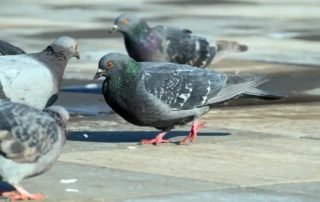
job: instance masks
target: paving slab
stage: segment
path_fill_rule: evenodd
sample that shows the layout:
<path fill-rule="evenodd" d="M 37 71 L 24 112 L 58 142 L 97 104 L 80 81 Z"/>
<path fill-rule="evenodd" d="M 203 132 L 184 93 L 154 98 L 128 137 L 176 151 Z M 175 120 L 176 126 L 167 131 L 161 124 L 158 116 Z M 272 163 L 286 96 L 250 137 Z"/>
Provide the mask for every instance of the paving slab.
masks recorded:
<path fill-rule="evenodd" d="M 218 189 L 230 187 L 234 187 L 234 186 L 223 183 L 212 182 L 185 178 L 166 176 L 155 174 L 147 174 L 142 170 L 139 172 L 135 172 L 110 168 L 103 166 L 96 166 L 72 163 L 58 162 L 50 171 L 38 177 L 23 181 L 22 185 L 29 191 L 35 193 L 41 192 L 43 194 L 48 198 L 48 201 L 100 201 L 105 199 L 120 198 L 126 198 L 162 194 L 182 193 L 195 190 Z M 71 180 L 76 179 L 77 181 L 70 183 L 61 183 L 61 180 Z"/>
<path fill-rule="evenodd" d="M 184 201 L 189 202 L 194 201 L 209 202 L 215 201 L 213 202 L 225 202 L 229 201 L 236 202 L 271 202 L 269 201 L 276 202 L 281 202 L 285 201 L 296 202 L 318 202 L 320 198 L 310 196 L 294 194 L 289 194 L 270 191 L 266 191 L 254 189 L 243 189 L 237 188 L 239 189 L 225 189 L 209 191 L 201 191 L 193 192 L 179 193 L 168 195 L 159 195 L 129 199 L 109 200 L 116 202 L 150 202 L 154 201 L 161 202 L 179 202 Z"/>
<path fill-rule="evenodd" d="M 138 172 L 142 170 L 146 173 L 159 174 L 176 177 L 182 177 L 223 183 L 226 182 L 238 186 L 255 186 L 268 185 L 278 183 L 302 182 L 311 180 L 320 181 L 320 141 L 316 141 L 308 139 L 276 137 L 265 139 L 251 139 L 227 141 L 216 142 L 215 144 L 195 144 L 187 146 L 153 146 L 147 145 L 137 146 L 136 149 L 128 149 L 124 147 L 112 150 L 106 150 L 63 153 L 59 159 L 61 161 L 101 166 Z"/>

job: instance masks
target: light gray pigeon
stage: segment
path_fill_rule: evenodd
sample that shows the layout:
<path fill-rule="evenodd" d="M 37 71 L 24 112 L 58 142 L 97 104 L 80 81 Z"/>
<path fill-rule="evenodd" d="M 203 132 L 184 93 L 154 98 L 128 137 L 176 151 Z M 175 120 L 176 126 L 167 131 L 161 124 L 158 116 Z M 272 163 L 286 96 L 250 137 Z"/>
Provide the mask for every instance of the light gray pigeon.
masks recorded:
<path fill-rule="evenodd" d="M 6 181 L 15 187 L 16 191 L 2 193 L 1 195 L 7 197 L 12 197 L 11 200 L 39 200 L 44 199 L 44 196 L 40 194 L 31 194 L 22 188 L 19 184 L 22 179 L 33 177 L 42 174 L 51 168 L 60 155 L 61 149 L 65 142 L 67 133 L 66 128 L 67 122 L 69 118 L 69 114 L 63 107 L 57 106 L 52 106 L 41 111 L 27 105 L 5 101 L 0 101 L 0 179 Z"/>
<path fill-rule="evenodd" d="M 215 63 L 227 57 L 232 52 L 243 52 L 248 50 L 248 46 L 239 44 L 234 41 L 216 41 L 215 44 L 209 44 L 206 38 L 192 33 L 190 30 L 173 27 L 163 26 L 149 27 L 147 23 L 136 16 L 131 14 L 122 14 L 115 20 L 113 28 L 110 32 L 118 31 L 123 34 L 126 48 L 129 55 L 138 62 L 169 62 L 181 64 L 187 64 L 193 66 L 205 68 L 212 63 Z"/>
<path fill-rule="evenodd" d="M 13 55 L 26 54 L 24 53 L 26 52 L 21 49 L 9 43 L 2 40 L 0 40 L 0 56 L 3 55 Z"/>
<path fill-rule="evenodd" d="M 102 92 L 106 101 L 112 109 L 127 121 L 138 126 L 151 126 L 163 131 L 157 137 L 152 140 L 142 140 L 141 144 L 161 143 L 165 143 L 169 140 L 162 140 L 163 136 L 177 125 L 183 125 L 189 122 L 193 121 L 192 129 L 187 137 L 179 143 L 183 144 L 190 139 L 192 143 L 196 138 L 197 130 L 205 125 L 203 124 L 198 125 L 198 118 L 209 111 L 216 103 L 220 103 L 232 99 L 238 99 L 241 97 L 254 97 L 262 99 L 278 99 L 284 96 L 278 95 L 255 88 L 268 81 L 267 77 L 260 75 L 247 74 L 243 75 L 228 75 L 206 69 L 196 68 L 191 66 L 172 63 L 164 63 L 144 62 L 138 63 L 128 56 L 120 53 L 110 53 L 101 58 L 99 62 L 99 67 L 94 79 L 101 77 L 106 77 L 102 87 Z"/>
<path fill-rule="evenodd" d="M 73 57 L 80 58 L 77 42 L 72 37 L 64 36 L 57 39 L 42 52 L 36 53 L 17 55 L 0 56 L 0 100 L 9 100 L 12 102 L 23 103 L 39 109 L 43 109 L 54 104 L 58 97 L 64 72 L 69 59 Z"/>

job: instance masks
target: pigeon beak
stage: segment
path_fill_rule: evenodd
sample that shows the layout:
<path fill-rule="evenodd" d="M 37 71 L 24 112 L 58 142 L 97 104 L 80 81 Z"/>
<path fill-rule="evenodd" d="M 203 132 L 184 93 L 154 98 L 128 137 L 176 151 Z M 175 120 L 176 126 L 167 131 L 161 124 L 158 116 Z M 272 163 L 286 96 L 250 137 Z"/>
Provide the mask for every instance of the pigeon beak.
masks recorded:
<path fill-rule="evenodd" d="M 113 26 L 109 31 L 109 33 L 112 33 L 118 30 L 118 26 L 117 25 L 113 25 Z"/>
<path fill-rule="evenodd" d="M 80 55 L 78 51 L 76 51 L 74 55 L 77 59 L 80 59 Z"/>
<path fill-rule="evenodd" d="M 101 77 L 103 72 L 104 72 L 104 70 L 98 69 L 98 70 L 94 77 L 94 80 L 96 80 Z"/>

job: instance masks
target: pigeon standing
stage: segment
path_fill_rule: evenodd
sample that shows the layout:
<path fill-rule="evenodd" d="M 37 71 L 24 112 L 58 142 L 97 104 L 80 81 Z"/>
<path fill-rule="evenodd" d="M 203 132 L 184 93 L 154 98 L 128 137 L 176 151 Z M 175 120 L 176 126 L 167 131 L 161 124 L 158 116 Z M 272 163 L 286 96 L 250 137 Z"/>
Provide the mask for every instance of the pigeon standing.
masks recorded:
<path fill-rule="evenodd" d="M 214 104 L 223 102 L 232 99 L 237 99 L 241 96 L 257 97 L 263 99 L 279 99 L 283 96 L 256 89 L 260 85 L 270 80 L 264 76 L 251 74 L 239 75 L 228 75 L 206 69 L 196 68 L 191 66 L 172 63 L 137 62 L 128 56 L 120 53 L 110 53 L 101 58 L 99 62 L 99 67 L 94 78 L 105 77 L 102 88 L 102 92 L 106 101 L 112 109 L 127 121 L 138 126 L 151 126 L 162 131 L 158 136 L 151 140 L 142 140 L 141 144 L 162 143 L 167 143 L 169 140 L 162 140 L 163 136 L 177 125 L 183 125 L 189 122 L 193 121 L 192 129 L 189 134 L 180 144 L 186 143 L 190 138 L 192 143 L 195 141 L 198 129 L 204 126 L 204 124 L 198 124 L 198 118 L 209 111 Z"/>
<path fill-rule="evenodd" d="M 0 179 L 6 181 L 11 184 L 16 190 L 9 192 L 2 192 L 0 196 L 11 197 L 11 200 L 40 200 L 44 199 L 44 196 L 40 194 L 31 194 L 22 188 L 19 184 L 22 179 L 33 177 L 42 174 L 51 168 L 60 155 L 61 149 L 65 142 L 67 133 L 66 128 L 67 122 L 69 118 L 69 114 L 63 107 L 57 106 L 52 106 L 41 111 L 27 105 L 5 101 L 0 101 Z"/>
<path fill-rule="evenodd" d="M 26 104 L 39 109 L 43 109 L 54 104 L 58 97 L 64 72 L 69 59 L 73 57 L 80 58 L 77 42 L 72 37 L 64 36 L 57 39 L 42 52 L 28 54 L 4 56 L 0 57 L 0 100 L 8 100 L 14 102 Z"/>
<path fill-rule="evenodd" d="M 190 30 L 173 27 L 163 26 L 149 27 L 147 23 L 136 16 L 131 14 L 122 14 L 115 20 L 113 28 L 110 32 L 118 31 L 123 34 L 126 48 L 129 55 L 138 62 L 169 62 L 181 64 L 187 64 L 193 66 L 204 68 L 213 63 L 215 63 L 227 57 L 230 52 L 242 52 L 247 51 L 248 47 L 245 45 L 241 45 L 234 41 L 216 41 L 216 43 L 210 45 L 206 38 L 192 33 Z"/>
<path fill-rule="evenodd" d="M 12 55 L 27 54 L 23 50 L 9 43 L 2 40 L 0 40 L 0 56 L 5 55 Z"/>

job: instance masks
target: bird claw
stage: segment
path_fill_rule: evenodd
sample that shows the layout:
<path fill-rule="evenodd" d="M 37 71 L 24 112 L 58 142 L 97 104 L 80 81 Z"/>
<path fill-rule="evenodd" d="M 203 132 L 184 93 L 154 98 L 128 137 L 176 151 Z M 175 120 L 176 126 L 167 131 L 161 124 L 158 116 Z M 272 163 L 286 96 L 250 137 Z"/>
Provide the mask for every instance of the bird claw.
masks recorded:
<path fill-rule="evenodd" d="M 19 194 L 16 195 L 11 197 L 10 201 L 26 200 L 44 200 L 45 198 L 45 196 L 41 194 L 29 194 L 27 195 L 19 193 Z"/>
<path fill-rule="evenodd" d="M 3 192 L 0 193 L 0 196 L 6 197 L 10 197 L 16 195 L 17 193 L 14 189 L 13 191 Z"/>
<path fill-rule="evenodd" d="M 161 143 L 169 143 L 169 140 L 164 140 L 161 138 L 162 139 L 157 138 L 153 138 L 155 139 L 147 140 L 144 139 L 140 141 L 140 145 L 147 144 L 152 144 L 157 145 Z"/>

